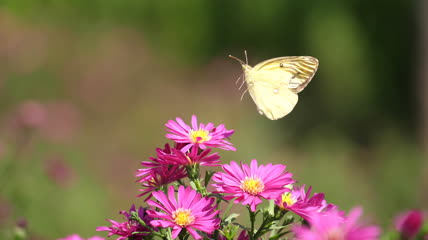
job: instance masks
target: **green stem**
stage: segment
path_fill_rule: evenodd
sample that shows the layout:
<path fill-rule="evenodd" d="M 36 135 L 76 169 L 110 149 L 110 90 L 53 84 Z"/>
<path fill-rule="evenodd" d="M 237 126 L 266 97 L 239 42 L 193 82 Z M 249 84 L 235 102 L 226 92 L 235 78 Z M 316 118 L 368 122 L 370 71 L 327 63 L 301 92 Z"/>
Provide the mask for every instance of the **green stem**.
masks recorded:
<path fill-rule="evenodd" d="M 192 165 L 188 165 L 186 168 L 189 179 L 194 183 L 197 190 L 203 197 L 208 196 L 208 193 L 206 189 L 203 185 L 200 180 L 199 171 L 199 166 L 198 164 L 194 164 Z"/>
<path fill-rule="evenodd" d="M 185 229 L 181 229 L 180 233 L 179 233 L 178 237 L 180 240 L 184 240 L 188 238 L 189 237 L 186 237 L 188 234 L 186 230 Z"/>
<path fill-rule="evenodd" d="M 203 197 L 208 196 L 208 193 L 205 187 L 203 186 L 202 185 L 200 181 L 200 179 L 194 179 L 193 182 L 194 182 L 197 189 L 202 195 Z"/>
<path fill-rule="evenodd" d="M 272 222 L 272 219 L 269 217 L 265 217 L 267 218 L 264 218 L 262 223 L 261 225 L 254 236 L 253 239 L 259 239 L 257 238 L 261 237 L 261 235 L 263 231 L 264 228 L 268 222 Z"/>
<path fill-rule="evenodd" d="M 251 226 L 249 234 L 250 240 L 254 240 L 254 229 L 255 221 L 256 213 L 252 212 L 250 208 L 251 207 L 247 205 L 247 208 L 249 212 L 250 218 Z"/>
<path fill-rule="evenodd" d="M 136 221 L 141 225 L 150 230 L 154 235 L 164 238 L 166 236 L 157 232 L 151 227 L 144 222 L 139 216 L 137 212 L 131 212 L 131 219 Z"/>
<path fill-rule="evenodd" d="M 233 202 L 231 201 L 228 206 L 224 212 L 223 217 L 222 215 L 222 219 L 223 221 L 232 207 L 233 206 Z"/>

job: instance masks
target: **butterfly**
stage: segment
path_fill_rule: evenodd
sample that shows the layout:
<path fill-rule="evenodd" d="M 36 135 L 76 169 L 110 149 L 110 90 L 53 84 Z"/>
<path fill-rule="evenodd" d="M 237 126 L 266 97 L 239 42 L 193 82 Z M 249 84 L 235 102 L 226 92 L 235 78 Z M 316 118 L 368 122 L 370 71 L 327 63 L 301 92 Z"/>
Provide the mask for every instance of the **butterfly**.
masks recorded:
<path fill-rule="evenodd" d="M 290 56 L 274 58 L 266 60 L 252 67 L 248 63 L 248 59 L 245 51 L 246 63 L 236 57 L 229 55 L 229 57 L 236 59 L 241 63 L 244 73 L 244 80 L 247 84 L 247 89 L 244 93 L 248 90 L 258 109 L 260 114 L 264 115 L 271 120 L 276 120 L 281 118 L 290 113 L 298 102 L 298 94 L 306 87 L 313 77 L 318 68 L 319 62 L 316 58 L 308 56 Z"/>

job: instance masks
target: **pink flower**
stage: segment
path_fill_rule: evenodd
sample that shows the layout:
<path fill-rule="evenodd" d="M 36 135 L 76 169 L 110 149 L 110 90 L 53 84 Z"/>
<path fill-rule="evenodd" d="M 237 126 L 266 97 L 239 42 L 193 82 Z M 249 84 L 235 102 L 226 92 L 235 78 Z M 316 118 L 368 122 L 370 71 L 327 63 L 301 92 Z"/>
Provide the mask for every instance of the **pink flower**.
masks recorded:
<path fill-rule="evenodd" d="M 250 166 L 241 163 L 242 170 L 237 163 L 233 161 L 228 165 L 226 164 L 222 166 L 225 173 L 218 172 L 214 174 L 213 179 L 218 184 L 212 184 L 217 188 L 217 192 L 232 194 L 228 196 L 223 196 L 227 200 L 235 198 L 235 203 L 241 202 L 244 205 L 250 205 L 253 212 L 256 210 L 256 206 L 262 202 L 261 198 L 270 199 L 275 199 L 282 194 L 291 190 L 285 186 L 293 183 L 292 174 L 287 172 L 283 173 L 287 166 L 281 164 L 275 165 L 270 164 L 257 166 L 258 165 L 257 160 L 253 159 Z"/>
<path fill-rule="evenodd" d="M 143 166 L 151 168 L 166 165 L 187 165 L 198 164 L 206 166 L 219 166 L 220 160 L 219 162 L 220 157 L 217 152 L 209 155 L 212 149 L 199 150 L 198 144 L 193 145 L 188 151 L 184 152 L 181 149 L 186 145 L 180 144 L 176 144 L 175 148 L 170 148 L 169 144 L 165 144 L 165 149 L 156 148 L 157 158 L 150 157 L 151 162 L 145 161 L 141 163 Z"/>
<path fill-rule="evenodd" d="M 189 187 L 179 186 L 177 199 L 175 196 L 175 191 L 173 186 L 170 186 L 168 190 L 168 195 L 161 191 L 151 193 L 159 201 L 148 200 L 147 203 L 154 209 L 146 211 L 152 218 L 160 218 L 157 220 L 153 220 L 149 223 L 156 227 L 172 227 L 172 237 L 175 239 L 184 227 L 195 239 L 202 239 L 202 236 L 198 234 L 197 230 L 211 234 L 214 230 L 219 228 L 220 219 L 215 217 L 219 212 L 216 205 L 214 205 L 215 199 L 206 197 L 202 198 L 201 195 Z M 160 209 L 162 212 L 155 211 L 156 208 Z"/>
<path fill-rule="evenodd" d="M 423 214 L 421 211 L 415 210 L 410 210 L 412 211 L 407 211 L 400 214 L 395 218 L 395 227 L 400 233 L 404 239 L 411 239 L 415 237 L 419 232 L 420 231 L 423 224 L 424 219 Z"/>
<path fill-rule="evenodd" d="M 197 164 L 205 166 L 220 166 L 220 157 L 217 152 L 210 155 L 211 149 L 207 149 L 200 151 L 199 150 L 198 144 L 195 144 L 189 151 L 183 152 L 177 149 L 172 149 L 173 154 L 163 156 L 163 158 L 166 162 L 170 164 L 189 165 Z"/>
<path fill-rule="evenodd" d="M 124 211 L 119 212 L 126 218 L 126 222 L 117 222 L 113 220 L 106 219 L 113 224 L 109 227 L 103 226 L 96 228 L 96 231 L 108 231 L 108 237 L 115 235 L 119 236 L 116 240 L 124 240 L 129 238 L 127 237 L 132 237 L 133 240 L 141 240 L 145 236 L 150 235 L 150 230 L 143 226 L 138 222 L 132 219 L 131 218 L 131 212 L 136 212 L 136 208 L 133 204 L 129 211 L 129 213 Z M 146 212 L 146 209 L 140 207 L 138 210 L 138 215 L 147 225 L 152 218 L 149 217 Z M 132 234 L 135 232 L 140 232 L 140 233 Z M 141 233 L 142 232 L 146 233 Z"/>
<path fill-rule="evenodd" d="M 291 192 L 287 192 L 278 197 L 275 202 L 279 207 L 283 209 L 292 211 L 306 220 L 310 221 L 312 215 L 317 214 L 325 210 L 336 208 L 331 204 L 327 204 L 323 193 L 316 193 L 311 197 L 309 197 L 311 193 L 311 186 L 305 193 L 305 185 L 299 187 L 294 185 Z"/>
<path fill-rule="evenodd" d="M 165 135 L 166 137 L 178 143 L 182 143 L 187 144 L 180 151 L 185 152 L 190 149 L 193 145 L 197 144 L 201 149 L 205 149 L 207 147 L 213 147 L 228 150 L 236 151 L 232 144 L 225 139 L 230 137 L 234 132 L 234 130 L 227 130 L 223 124 L 216 127 L 215 128 L 213 123 L 204 124 L 200 123 L 198 126 L 197 117 L 194 115 L 192 115 L 191 123 L 191 127 L 186 124 L 181 118 L 176 118 L 176 122 L 170 119 L 165 125 L 170 133 Z"/>
<path fill-rule="evenodd" d="M 98 236 L 94 236 L 86 239 L 79 236 L 80 235 L 74 234 L 72 235 L 70 235 L 64 238 L 56 239 L 59 240 L 104 240 L 104 238 Z"/>
<path fill-rule="evenodd" d="M 149 194 L 148 197 L 145 200 L 149 199 L 152 195 L 150 193 L 161 188 L 159 187 L 165 186 L 170 183 L 177 181 L 187 176 L 187 174 L 184 168 L 180 166 L 176 165 L 166 165 L 157 168 L 147 169 L 139 169 L 136 176 L 141 178 L 137 181 L 142 183 L 143 189 L 139 189 L 142 193 L 136 196 L 140 197 Z"/>
<path fill-rule="evenodd" d="M 342 213 L 338 211 L 331 211 L 321 214 L 314 215 L 310 222 L 310 227 L 306 226 L 295 226 L 293 229 L 296 235 L 296 240 L 332 240 L 330 239 L 339 240 L 375 240 L 379 239 L 380 231 L 379 227 L 375 226 L 363 226 L 358 221 L 362 213 L 362 208 L 353 208 L 350 212 L 347 218 L 342 218 Z"/>
<path fill-rule="evenodd" d="M 179 165 L 171 165 L 164 159 L 166 155 L 173 155 L 172 150 L 170 146 L 166 144 L 164 149 L 156 148 L 157 158 L 150 158 L 151 161 L 144 161 L 140 163 L 146 168 L 137 170 L 136 177 L 140 177 L 139 178 L 138 182 L 141 182 L 143 189 L 140 190 L 142 193 L 137 196 L 140 197 L 149 194 L 145 200 L 151 197 L 151 192 L 157 190 L 161 187 L 181 179 L 187 176 L 187 174 L 184 167 Z"/>

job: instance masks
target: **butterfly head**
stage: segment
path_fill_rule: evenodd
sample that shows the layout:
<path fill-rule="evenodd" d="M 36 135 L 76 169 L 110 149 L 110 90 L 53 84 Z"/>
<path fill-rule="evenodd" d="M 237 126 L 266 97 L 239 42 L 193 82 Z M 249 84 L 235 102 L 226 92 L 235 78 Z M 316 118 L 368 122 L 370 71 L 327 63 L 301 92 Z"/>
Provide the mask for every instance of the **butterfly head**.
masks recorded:
<path fill-rule="evenodd" d="M 246 72 L 252 69 L 252 67 L 240 59 L 231 55 L 229 55 L 229 57 L 234 59 L 238 61 L 241 65 L 244 71 L 245 72 Z"/>

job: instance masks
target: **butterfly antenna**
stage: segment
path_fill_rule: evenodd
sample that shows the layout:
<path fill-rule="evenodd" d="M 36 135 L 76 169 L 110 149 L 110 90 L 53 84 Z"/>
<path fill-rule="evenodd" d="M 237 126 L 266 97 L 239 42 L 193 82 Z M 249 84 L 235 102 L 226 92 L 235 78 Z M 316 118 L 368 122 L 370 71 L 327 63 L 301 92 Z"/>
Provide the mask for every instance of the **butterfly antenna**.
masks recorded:
<path fill-rule="evenodd" d="M 229 57 L 234 59 L 238 61 L 243 65 L 246 65 L 243 61 L 231 55 L 229 55 Z"/>
<path fill-rule="evenodd" d="M 248 59 L 247 52 L 245 49 L 244 51 L 246 62 L 247 66 L 248 64 Z"/>
<path fill-rule="evenodd" d="M 240 102 L 241 101 L 242 101 L 243 98 L 245 94 L 248 90 L 248 87 L 243 93 L 241 96 Z"/>

